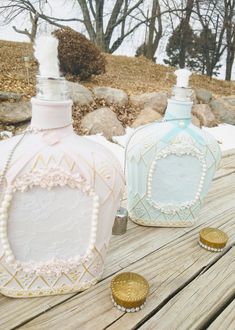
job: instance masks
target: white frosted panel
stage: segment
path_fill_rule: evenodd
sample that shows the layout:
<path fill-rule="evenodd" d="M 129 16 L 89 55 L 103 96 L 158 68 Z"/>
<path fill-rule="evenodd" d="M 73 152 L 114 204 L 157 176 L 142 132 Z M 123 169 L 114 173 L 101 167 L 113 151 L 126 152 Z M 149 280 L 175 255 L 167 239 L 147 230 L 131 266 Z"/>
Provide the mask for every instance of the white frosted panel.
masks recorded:
<path fill-rule="evenodd" d="M 9 225 L 8 230 L 9 240 L 14 254 L 19 261 L 45 261 L 55 257 L 62 258 L 66 258 L 85 254 L 89 242 L 91 226 L 92 198 L 85 195 L 78 190 L 71 189 L 67 187 L 59 188 L 54 188 L 50 191 L 37 187 L 25 192 L 15 192 L 9 214 Z"/>
<path fill-rule="evenodd" d="M 193 200 L 197 191 L 201 176 L 202 170 L 202 166 L 200 162 L 197 158 L 187 155 L 182 156 L 170 155 L 168 157 L 158 160 L 153 176 L 152 187 L 152 197 L 153 201 L 163 203 L 169 203 L 173 202 L 178 203 L 186 201 Z"/>

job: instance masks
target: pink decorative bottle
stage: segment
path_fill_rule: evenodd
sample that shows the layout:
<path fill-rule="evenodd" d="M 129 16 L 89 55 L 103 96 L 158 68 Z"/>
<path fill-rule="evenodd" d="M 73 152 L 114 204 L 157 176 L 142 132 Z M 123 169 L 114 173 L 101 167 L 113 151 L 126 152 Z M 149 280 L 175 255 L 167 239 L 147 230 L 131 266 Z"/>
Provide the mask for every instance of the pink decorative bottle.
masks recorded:
<path fill-rule="evenodd" d="M 31 125 L 24 134 L 0 142 L 0 292 L 5 295 L 13 297 L 28 297 L 59 294 L 80 291 L 86 289 L 97 282 L 101 276 L 103 270 L 104 260 L 112 229 L 114 218 L 119 205 L 124 182 L 119 163 L 107 149 L 84 136 L 79 136 L 74 133 L 72 125 L 72 102 L 69 97 L 67 85 L 65 80 L 52 74 L 47 77 L 39 76 L 37 84 L 37 96 L 32 99 L 32 120 Z"/>

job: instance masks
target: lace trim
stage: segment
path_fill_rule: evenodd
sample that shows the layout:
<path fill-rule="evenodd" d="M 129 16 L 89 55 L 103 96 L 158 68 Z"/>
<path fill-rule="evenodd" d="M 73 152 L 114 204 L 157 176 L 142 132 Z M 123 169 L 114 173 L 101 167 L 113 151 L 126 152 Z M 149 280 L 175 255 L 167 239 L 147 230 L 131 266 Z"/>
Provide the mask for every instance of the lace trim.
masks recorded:
<path fill-rule="evenodd" d="M 86 183 L 86 179 L 82 175 L 78 174 L 71 175 L 70 173 L 63 170 L 57 167 L 50 167 L 52 168 L 37 170 L 24 174 L 19 177 L 17 177 L 12 185 L 14 193 L 17 190 L 23 192 L 28 190 L 35 186 L 39 186 L 39 187 L 48 189 L 49 190 L 54 187 L 59 187 L 68 186 L 73 189 L 77 188 L 78 189 L 85 193 L 89 193 L 91 189 L 90 185 Z"/>

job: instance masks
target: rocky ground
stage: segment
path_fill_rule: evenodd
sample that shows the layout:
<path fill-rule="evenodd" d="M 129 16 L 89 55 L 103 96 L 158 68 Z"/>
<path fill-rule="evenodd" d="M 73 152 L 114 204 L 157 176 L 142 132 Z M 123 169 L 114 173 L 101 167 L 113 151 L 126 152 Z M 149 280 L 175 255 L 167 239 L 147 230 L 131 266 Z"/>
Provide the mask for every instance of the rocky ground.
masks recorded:
<path fill-rule="evenodd" d="M 105 74 L 93 77 L 87 82 L 77 82 L 75 77 L 68 77 L 74 105 L 73 109 L 74 123 L 75 130 L 81 134 L 90 134 L 103 133 L 109 140 L 114 135 L 122 135 L 126 126 L 136 127 L 160 119 L 164 114 L 171 89 L 175 82 L 172 68 L 155 64 L 143 58 L 132 58 L 121 56 L 106 55 L 107 65 Z M 2 138 L 22 131 L 28 124 L 31 117 L 31 109 L 29 100 L 35 93 L 35 78 L 37 67 L 32 55 L 32 49 L 31 44 L 0 41 L 0 130 Z M 194 90 L 193 97 L 193 121 L 196 125 L 212 127 L 221 122 L 235 125 L 235 83 L 221 81 L 198 75 L 192 75 L 191 84 Z"/>

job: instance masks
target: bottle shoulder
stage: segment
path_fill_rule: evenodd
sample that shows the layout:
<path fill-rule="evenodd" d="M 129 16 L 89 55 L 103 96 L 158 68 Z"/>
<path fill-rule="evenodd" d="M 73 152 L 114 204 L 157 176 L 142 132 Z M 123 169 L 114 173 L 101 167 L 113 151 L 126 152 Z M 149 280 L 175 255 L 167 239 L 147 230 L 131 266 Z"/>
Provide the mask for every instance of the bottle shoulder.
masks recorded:
<path fill-rule="evenodd" d="M 119 187 L 118 181 L 123 182 L 123 174 L 120 169 L 120 165 L 111 153 L 111 152 L 101 145 L 93 141 L 90 141 L 84 137 L 75 134 L 71 134 L 59 140 L 53 134 L 44 136 L 41 134 L 27 134 L 21 141 L 14 151 L 14 148 L 22 136 L 19 136 L 8 140 L 0 146 L 0 152 L 5 156 L 0 158 L 0 171 L 3 169 L 13 149 L 14 152 L 11 158 L 10 165 L 7 175 L 9 181 L 11 181 L 20 174 L 30 173 L 33 171 L 47 171 L 52 168 L 54 168 L 74 174 L 82 172 L 90 183 L 93 179 L 94 173 L 97 173 L 101 177 L 110 177 L 110 184 Z"/>
<path fill-rule="evenodd" d="M 220 154 L 220 148 L 216 140 L 212 135 L 196 126 L 191 123 L 187 126 L 183 128 L 181 128 L 175 124 L 176 123 L 168 122 L 157 122 L 150 125 L 143 126 L 135 131 L 130 138 L 127 145 L 127 153 L 131 154 L 134 153 L 142 153 L 151 148 L 155 146 L 158 148 L 164 148 L 167 144 L 172 143 L 176 140 L 178 144 L 182 139 L 182 142 L 189 144 L 193 144 L 199 149 L 203 152 L 203 151 L 207 145 L 213 154 Z"/>

